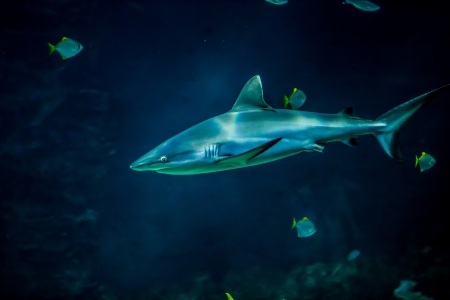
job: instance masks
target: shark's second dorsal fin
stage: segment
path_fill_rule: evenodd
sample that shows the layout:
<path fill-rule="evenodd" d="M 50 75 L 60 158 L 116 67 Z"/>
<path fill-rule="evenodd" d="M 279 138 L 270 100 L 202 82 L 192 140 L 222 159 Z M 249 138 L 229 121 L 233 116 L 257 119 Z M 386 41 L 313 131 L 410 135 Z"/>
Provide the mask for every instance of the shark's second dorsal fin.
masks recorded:
<path fill-rule="evenodd" d="M 346 108 L 340 112 L 338 113 L 345 117 L 350 119 L 363 120 L 363 119 L 359 117 L 354 114 L 353 113 L 353 109 L 352 107 L 348 107 Z"/>
<path fill-rule="evenodd" d="M 254 110 L 263 110 L 276 111 L 264 101 L 261 81 L 259 75 L 256 75 L 249 80 L 243 88 L 230 112 L 238 112 Z"/>

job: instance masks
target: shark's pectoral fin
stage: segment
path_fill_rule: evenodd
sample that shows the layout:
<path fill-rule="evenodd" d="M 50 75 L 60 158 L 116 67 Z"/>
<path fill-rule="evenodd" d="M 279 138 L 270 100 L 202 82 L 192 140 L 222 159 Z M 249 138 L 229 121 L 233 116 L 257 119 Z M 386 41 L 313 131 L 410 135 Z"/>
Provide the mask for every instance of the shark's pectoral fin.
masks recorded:
<path fill-rule="evenodd" d="M 325 148 L 324 144 L 316 143 L 309 145 L 304 148 L 299 152 L 317 152 L 322 153 L 323 149 L 324 148 Z"/>
<path fill-rule="evenodd" d="M 235 156 L 229 157 L 222 159 L 218 160 L 217 163 L 230 165 L 237 166 L 243 166 L 247 165 L 247 162 L 253 158 L 261 154 L 269 149 L 281 140 L 283 138 L 277 138 L 255 148 Z"/>
<path fill-rule="evenodd" d="M 321 144 L 315 143 L 316 144 L 312 144 L 309 146 L 304 150 L 302 151 L 311 152 L 317 152 L 322 153 L 322 152 L 324 148 L 325 147 Z"/>

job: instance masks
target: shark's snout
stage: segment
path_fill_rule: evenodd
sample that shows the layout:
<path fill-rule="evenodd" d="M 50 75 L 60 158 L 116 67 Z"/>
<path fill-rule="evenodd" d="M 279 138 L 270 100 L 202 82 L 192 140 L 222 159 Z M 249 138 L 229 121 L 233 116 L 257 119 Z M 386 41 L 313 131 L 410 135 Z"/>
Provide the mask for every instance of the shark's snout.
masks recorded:
<path fill-rule="evenodd" d="M 155 171 L 160 169 L 162 167 L 160 166 L 159 166 L 150 160 L 148 159 L 141 158 L 131 164 L 130 167 L 132 170 L 137 171 Z"/>
<path fill-rule="evenodd" d="M 135 162 L 130 165 L 130 167 L 131 169 L 137 171 L 145 171 L 149 170 L 148 165 L 144 164 L 146 163 L 141 163 L 138 161 Z"/>

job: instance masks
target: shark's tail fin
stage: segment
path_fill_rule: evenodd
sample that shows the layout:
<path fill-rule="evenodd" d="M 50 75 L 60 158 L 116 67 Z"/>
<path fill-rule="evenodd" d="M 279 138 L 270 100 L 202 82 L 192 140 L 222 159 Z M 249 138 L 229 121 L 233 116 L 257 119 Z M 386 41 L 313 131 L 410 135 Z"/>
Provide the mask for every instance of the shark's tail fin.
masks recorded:
<path fill-rule="evenodd" d="M 375 120 L 385 124 L 383 128 L 373 133 L 380 143 L 386 153 L 397 161 L 402 164 L 403 160 L 399 146 L 399 132 L 406 122 L 419 110 L 440 94 L 450 88 L 450 83 L 444 86 L 415 98 L 400 105 L 392 109 Z"/>

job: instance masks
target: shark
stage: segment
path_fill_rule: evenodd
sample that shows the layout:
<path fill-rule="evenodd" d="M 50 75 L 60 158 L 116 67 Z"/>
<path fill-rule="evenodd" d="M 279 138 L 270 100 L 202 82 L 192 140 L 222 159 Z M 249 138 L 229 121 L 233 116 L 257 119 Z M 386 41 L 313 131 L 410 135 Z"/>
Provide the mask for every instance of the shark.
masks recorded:
<path fill-rule="evenodd" d="M 246 83 L 231 110 L 197 124 L 170 138 L 131 164 L 130 169 L 137 171 L 154 171 L 158 173 L 174 175 L 192 175 L 223 171 L 265 164 L 303 152 L 322 152 L 326 144 L 333 142 L 342 142 L 350 146 L 358 146 L 356 139 L 360 136 L 371 134 L 376 137 L 384 151 L 397 162 L 403 162 L 399 144 L 399 133 L 407 121 L 419 110 L 443 92 L 450 89 L 450 83 L 399 105 L 374 120 L 363 119 L 354 114 L 351 106 L 335 114 L 329 114 L 287 109 L 274 109 L 264 101 L 261 78 L 257 74 Z"/>

